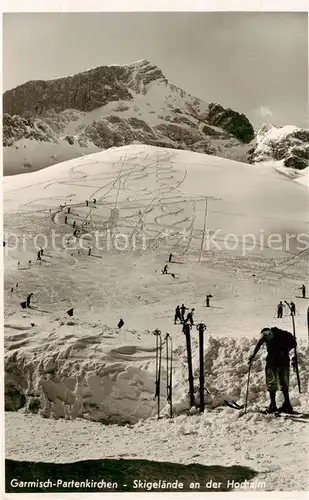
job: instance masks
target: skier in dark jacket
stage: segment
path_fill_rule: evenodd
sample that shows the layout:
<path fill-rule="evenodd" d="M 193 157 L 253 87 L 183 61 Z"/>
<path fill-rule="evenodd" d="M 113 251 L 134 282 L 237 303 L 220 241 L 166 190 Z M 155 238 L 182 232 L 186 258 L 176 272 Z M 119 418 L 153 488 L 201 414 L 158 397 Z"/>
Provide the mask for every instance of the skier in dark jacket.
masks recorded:
<path fill-rule="evenodd" d="M 162 274 L 167 274 L 168 267 L 167 263 L 164 267 L 164 270 L 163 268 Z"/>
<path fill-rule="evenodd" d="M 281 300 L 277 307 L 277 318 L 282 318 L 283 316 L 283 310 L 284 306 Z"/>
<path fill-rule="evenodd" d="M 185 313 L 188 308 L 183 304 L 182 305 L 180 309 L 181 313 L 181 319 L 183 323 L 185 320 Z"/>
<path fill-rule="evenodd" d="M 301 288 L 300 286 L 300 290 L 302 291 L 302 298 L 306 298 L 306 288 L 304 284 L 303 284 Z"/>
<path fill-rule="evenodd" d="M 295 316 L 296 312 L 296 306 L 294 302 L 292 300 L 290 303 L 290 311 L 291 311 L 290 315 L 293 316 L 291 315 Z"/>
<path fill-rule="evenodd" d="M 26 303 L 27 307 L 30 307 L 30 302 L 33 295 L 33 293 L 31 293 L 27 296 Z"/>
<path fill-rule="evenodd" d="M 266 384 L 270 397 L 270 405 L 268 409 L 269 413 L 279 412 L 292 413 L 293 409 L 289 397 L 289 380 L 290 364 L 289 351 L 296 347 L 296 342 L 293 335 L 289 332 L 276 327 L 268 328 L 269 327 L 261 329 L 261 337 L 256 346 L 253 353 L 249 358 L 249 363 L 252 363 L 261 346 L 265 343 L 267 348 L 267 355 L 265 369 Z M 284 401 L 281 407 L 277 410 L 276 399 L 276 393 L 278 389 L 278 381 L 284 397 Z"/>
<path fill-rule="evenodd" d="M 169 263 L 171 263 L 173 255 L 174 254 L 170 253 L 169 258 Z"/>
<path fill-rule="evenodd" d="M 181 324 L 182 322 L 181 311 L 179 306 L 178 304 L 175 310 L 175 313 L 174 324 L 176 324 L 178 319 L 179 320 Z"/>
<path fill-rule="evenodd" d="M 189 322 L 193 327 L 194 323 L 193 317 L 195 309 L 193 308 L 187 315 L 186 321 L 184 322 L 188 323 Z"/>
<path fill-rule="evenodd" d="M 212 298 L 212 295 L 206 295 L 206 307 L 210 307 L 210 298 Z"/>

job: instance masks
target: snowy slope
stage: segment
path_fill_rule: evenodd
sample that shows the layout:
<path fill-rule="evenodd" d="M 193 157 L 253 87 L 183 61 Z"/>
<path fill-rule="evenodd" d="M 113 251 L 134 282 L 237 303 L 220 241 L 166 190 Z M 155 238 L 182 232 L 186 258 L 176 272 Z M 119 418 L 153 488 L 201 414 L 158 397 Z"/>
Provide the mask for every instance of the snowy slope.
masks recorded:
<path fill-rule="evenodd" d="M 308 274 L 307 252 L 294 247 L 280 251 L 265 247 L 252 248 L 252 239 L 246 240 L 243 233 L 252 233 L 258 240 L 274 231 L 282 236 L 306 232 L 308 222 L 307 188 L 266 166 L 261 168 L 212 156 L 132 144 L 69 161 L 37 172 L 4 178 L 5 229 L 8 245 L 5 249 L 5 354 L 7 409 L 21 409 L 12 422 L 19 429 L 12 441 L 11 417 L 7 414 L 8 443 L 7 457 L 20 459 L 18 441 L 33 426 L 22 419 L 48 417 L 137 424 L 130 430 L 130 439 L 137 440 L 137 456 L 146 457 L 152 444 L 145 436 L 151 431 L 159 433 L 159 440 L 167 439 L 166 420 L 158 423 L 148 417 L 156 416 L 155 385 L 155 327 L 172 334 L 174 349 L 173 389 L 175 420 L 171 421 L 172 430 L 169 458 L 183 463 L 198 462 L 247 463 L 251 459 L 262 478 L 268 467 L 278 467 L 266 489 L 279 488 L 279 478 L 283 489 L 305 489 L 306 470 L 301 468 L 308 450 L 303 441 L 307 423 L 268 419 L 269 426 L 254 410 L 267 402 L 263 378 L 264 351 L 253 365 L 248 415 L 222 407 L 224 397 L 244 401 L 247 376 L 247 360 L 263 327 L 275 325 L 291 329 L 291 320 L 287 312 L 279 323 L 274 316 L 278 300 L 295 300 L 299 314 L 296 318 L 302 393 L 298 394 L 296 375 L 291 373 L 291 396 L 296 409 L 308 412 L 307 330 L 305 316 L 308 301 L 294 298 Z M 186 350 L 181 326 L 172 324 L 175 305 L 183 303 L 196 309 L 195 319 L 206 323 L 205 375 L 208 390 L 206 416 L 185 416 L 188 410 Z M 205 212 L 205 196 L 216 197 L 208 202 L 207 230 L 210 238 L 218 230 L 214 244 L 206 251 L 206 240 L 201 263 L 199 259 Z M 192 329 L 192 345 L 195 381 L 198 387 L 198 357 L 197 334 Z M 167 414 L 165 362 L 163 362 L 161 394 L 162 417 Z M 170 250 L 175 254 L 170 268 L 176 277 L 160 274 Z M 224 247 L 223 240 L 230 232 L 237 236 L 239 244 L 231 250 Z M 70 453 L 57 445 L 52 460 L 71 460 Z M 30 291 L 34 293 L 32 309 L 21 310 L 20 305 Z M 132 453 L 130 446 L 125 444 L 112 450 L 110 456 Z M 288 431 L 294 456 L 282 457 Z M 29 460 L 41 454 L 41 442 L 22 458 Z M 71 247 L 65 242 L 72 237 L 74 220 L 81 231 L 80 237 L 71 239 Z M 107 230 L 123 235 L 121 240 L 107 241 Z M 36 261 L 36 244 L 44 246 L 43 261 Z M 201 441 L 199 453 L 191 453 L 195 434 Z M 211 308 L 205 309 L 205 293 L 213 294 Z M 132 240 L 142 232 L 146 238 L 144 249 L 138 239 Z M 126 324 L 120 331 L 116 325 L 121 317 Z M 74 307 L 73 319 L 65 314 L 70 307 Z M 176 445 L 185 435 L 188 446 Z M 105 432 L 115 436 L 116 427 L 112 426 Z M 286 471 L 292 468 L 295 474 L 289 480 Z M 85 425 L 76 420 L 69 429 Z M 78 456 L 86 457 L 89 452 L 79 449 Z M 15 235 L 25 239 L 14 246 Z M 237 446 L 233 433 L 243 437 Z M 52 231 L 57 233 L 55 246 L 52 241 Z M 48 450 L 55 445 L 44 439 Z M 96 240 L 97 230 L 103 238 Z"/>

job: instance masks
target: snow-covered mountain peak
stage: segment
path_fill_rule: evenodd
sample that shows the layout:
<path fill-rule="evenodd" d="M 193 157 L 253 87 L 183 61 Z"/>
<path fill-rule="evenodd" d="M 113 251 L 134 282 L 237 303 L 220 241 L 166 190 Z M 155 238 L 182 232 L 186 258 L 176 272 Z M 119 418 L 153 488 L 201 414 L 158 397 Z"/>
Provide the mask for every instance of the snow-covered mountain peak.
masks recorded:
<path fill-rule="evenodd" d="M 256 163 L 272 160 L 279 161 L 283 161 L 284 166 L 302 170 L 308 166 L 309 150 L 309 130 L 294 126 L 295 125 L 287 125 L 279 127 L 265 123 L 258 131 L 256 135 L 256 146 L 252 154 L 252 161 Z"/>

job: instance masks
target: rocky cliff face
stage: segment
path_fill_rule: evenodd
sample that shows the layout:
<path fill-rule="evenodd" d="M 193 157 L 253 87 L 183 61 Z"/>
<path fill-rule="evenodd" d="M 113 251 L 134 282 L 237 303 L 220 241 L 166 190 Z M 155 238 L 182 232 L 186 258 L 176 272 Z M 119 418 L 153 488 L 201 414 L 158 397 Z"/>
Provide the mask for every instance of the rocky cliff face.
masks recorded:
<path fill-rule="evenodd" d="M 242 161 L 247 161 L 248 142 L 252 139 L 254 132 L 251 124 L 245 116 L 214 103 L 205 103 L 172 84 L 165 78 L 160 68 L 146 61 L 142 60 L 129 65 L 99 67 L 76 75 L 49 81 L 34 81 L 26 83 L 6 92 L 3 97 L 4 123 L 3 133 L 5 150 L 4 159 L 4 167 L 10 151 L 6 148 L 19 147 L 18 143 L 24 140 L 52 142 L 59 145 L 64 139 L 68 145 L 86 148 L 105 148 L 139 142 L 151 145 L 202 152 Z M 24 149 L 29 149 L 28 144 L 23 144 Z M 48 164 L 46 157 L 43 163 Z"/>
<path fill-rule="evenodd" d="M 111 101 L 129 101 L 133 99 L 130 89 L 138 93 L 146 92 L 146 85 L 155 81 L 167 82 L 160 69 L 146 61 L 142 61 L 139 63 L 126 66 L 103 66 L 71 76 L 48 81 L 30 81 L 4 93 L 3 100 L 3 108 L 6 113 L 24 116 L 36 116 L 43 115 L 50 110 L 58 112 L 68 109 L 75 109 L 81 111 L 88 112 L 105 105 Z"/>
<path fill-rule="evenodd" d="M 296 126 L 285 126 L 279 128 L 269 124 L 264 124 L 261 129 L 257 132 L 255 143 L 249 153 L 249 158 L 250 162 L 255 163 L 272 160 L 279 161 L 283 161 L 284 166 L 301 170 L 309 166 L 309 130 L 295 127 Z"/>

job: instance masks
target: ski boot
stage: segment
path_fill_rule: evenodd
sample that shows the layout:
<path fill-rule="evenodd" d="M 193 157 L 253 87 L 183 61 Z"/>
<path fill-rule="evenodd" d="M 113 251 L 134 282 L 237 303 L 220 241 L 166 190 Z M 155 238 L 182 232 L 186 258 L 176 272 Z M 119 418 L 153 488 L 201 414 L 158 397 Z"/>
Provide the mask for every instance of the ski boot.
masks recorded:
<path fill-rule="evenodd" d="M 284 402 L 280 408 L 278 410 L 279 413 L 285 413 L 290 414 L 294 413 L 293 407 L 292 406 L 290 402 L 291 401 L 284 401 Z"/>
<path fill-rule="evenodd" d="M 278 411 L 276 404 L 277 403 L 271 402 L 267 410 L 266 411 L 267 414 L 277 413 Z"/>

